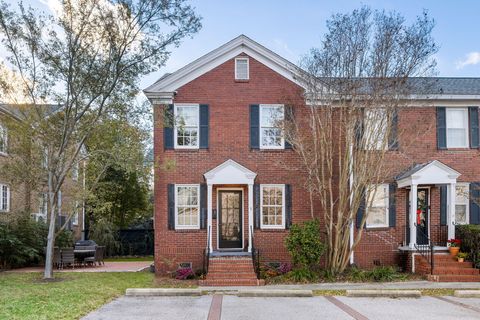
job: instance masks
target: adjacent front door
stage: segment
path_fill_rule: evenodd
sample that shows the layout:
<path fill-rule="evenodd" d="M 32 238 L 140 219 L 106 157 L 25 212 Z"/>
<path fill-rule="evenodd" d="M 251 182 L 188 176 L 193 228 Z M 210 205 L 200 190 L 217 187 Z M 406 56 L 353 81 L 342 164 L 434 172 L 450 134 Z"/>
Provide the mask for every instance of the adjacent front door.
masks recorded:
<path fill-rule="evenodd" d="M 218 223 L 219 229 L 219 248 L 222 249 L 242 248 L 242 191 L 222 190 L 218 191 L 219 201 L 219 213 L 218 215 L 219 219 Z"/>
<path fill-rule="evenodd" d="M 415 221 L 417 236 L 417 245 L 429 245 L 429 218 L 430 206 L 429 193 L 430 189 L 426 188 L 417 188 L 417 208 L 416 212 Z M 406 223 L 407 231 L 407 239 L 409 239 L 409 234 L 410 204 L 410 190 L 407 195 L 407 199 L 408 203 L 407 208 L 407 225 Z"/>

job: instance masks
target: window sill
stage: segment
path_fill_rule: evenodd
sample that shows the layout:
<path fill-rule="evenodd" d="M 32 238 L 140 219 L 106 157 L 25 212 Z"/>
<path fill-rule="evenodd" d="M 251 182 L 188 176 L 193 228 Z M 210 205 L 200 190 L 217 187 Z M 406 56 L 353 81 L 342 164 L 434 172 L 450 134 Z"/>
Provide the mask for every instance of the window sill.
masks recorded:
<path fill-rule="evenodd" d="M 382 226 L 375 226 L 371 227 L 366 227 L 366 231 L 388 231 L 392 228 L 394 228 L 396 227 Z"/>
<path fill-rule="evenodd" d="M 262 228 L 258 229 L 259 230 L 263 232 L 263 231 L 268 232 L 284 232 L 288 230 L 284 227 L 277 227 L 279 228 L 273 227 L 260 227 Z"/>
<path fill-rule="evenodd" d="M 249 81 L 249 79 L 235 79 L 234 82 L 237 83 L 248 83 Z"/>
<path fill-rule="evenodd" d="M 1 152 L 0 150 L 0 156 L 7 157 L 8 157 L 8 153 L 4 152 Z"/>
<path fill-rule="evenodd" d="M 191 229 L 186 228 L 184 229 L 179 229 L 171 230 L 177 233 L 197 233 L 202 231 L 206 231 L 206 229 L 193 228 Z"/>
<path fill-rule="evenodd" d="M 465 151 L 478 150 L 478 148 L 462 147 L 448 148 L 448 147 L 445 149 L 438 149 L 441 151 Z"/>
<path fill-rule="evenodd" d="M 254 148 L 250 148 L 251 151 L 253 151 L 257 150 L 261 152 L 271 152 L 275 153 L 289 151 L 294 150 L 289 148 L 288 149 L 284 148 Z"/>

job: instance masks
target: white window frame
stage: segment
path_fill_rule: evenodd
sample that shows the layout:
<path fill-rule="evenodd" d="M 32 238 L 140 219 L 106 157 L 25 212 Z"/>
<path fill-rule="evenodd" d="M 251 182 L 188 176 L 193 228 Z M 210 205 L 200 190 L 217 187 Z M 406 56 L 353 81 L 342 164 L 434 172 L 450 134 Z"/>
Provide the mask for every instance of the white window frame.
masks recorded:
<path fill-rule="evenodd" d="M 175 149 L 199 149 L 200 141 L 200 106 L 199 104 L 189 103 L 177 103 L 179 104 L 174 104 L 174 145 Z M 197 123 L 197 145 L 195 146 L 184 146 L 178 145 L 178 139 L 177 141 L 178 131 L 177 120 L 177 116 L 178 112 L 177 111 L 178 107 L 196 107 L 197 111 L 198 120 Z M 192 127 L 194 126 L 190 126 L 188 127 Z"/>
<path fill-rule="evenodd" d="M 383 107 L 379 107 L 375 109 L 365 109 L 364 120 L 365 126 L 364 130 L 364 134 L 367 134 L 365 144 L 365 150 L 388 150 L 388 139 L 387 135 L 388 129 L 388 122 L 385 118 L 380 124 L 375 122 L 375 120 L 380 120 L 387 117 L 387 110 Z M 383 139 L 382 141 L 378 135 L 378 139 L 371 139 L 376 138 L 379 133 L 375 132 L 377 130 L 383 130 Z M 374 120 L 368 115 L 375 112 L 380 114 L 374 115 Z M 368 131 L 374 130 L 373 137 L 371 132 Z M 383 113 L 384 118 L 383 116 L 379 113 Z"/>
<path fill-rule="evenodd" d="M 249 80 L 249 58 L 247 57 L 237 57 L 239 58 L 235 58 L 235 80 L 245 81 Z M 246 61 L 247 71 L 247 77 L 245 78 L 240 78 L 238 77 L 237 64 L 238 61 Z"/>
<path fill-rule="evenodd" d="M 10 210 L 10 189 L 9 185 L 5 184 L 0 184 L 0 212 L 9 212 Z M 3 210 L 4 204 L 3 189 L 6 188 L 6 208 L 4 209 Z"/>
<path fill-rule="evenodd" d="M 48 193 L 44 192 L 39 194 L 39 209 L 38 214 L 41 216 L 46 218 L 46 217 L 48 214 L 48 201 L 49 201 L 48 197 Z M 42 206 L 42 201 L 43 203 L 43 209 Z"/>
<path fill-rule="evenodd" d="M 72 217 L 71 216 L 72 225 L 74 225 L 78 226 L 79 214 L 78 209 L 79 211 L 79 201 L 77 200 L 75 200 L 74 205 Z"/>
<path fill-rule="evenodd" d="M 368 214 L 369 214 L 368 210 L 373 207 L 369 202 L 368 204 L 369 199 L 366 199 L 367 203 L 367 205 L 365 209 L 365 213 L 367 216 L 367 218 L 365 222 L 366 228 L 370 229 L 381 228 L 388 228 L 390 223 L 389 218 L 389 195 L 390 197 L 389 190 L 389 185 L 387 184 L 379 184 L 371 186 L 372 189 L 375 188 L 375 191 L 372 190 L 371 192 L 375 192 L 375 195 L 378 195 L 378 191 L 377 191 L 379 187 L 385 189 L 385 216 L 386 214 L 385 224 L 368 224 Z"/>
<path fill-rule="evenodd" d="M 0 124 L 0 135 L 3 135 L 4 144 L 3 149 L 2 151 L 1 146 L 0 144 L 0 155 L 7 155 L 8 153 L 8 131 L 6 127 L 1 123 Z"/>
<path fill-rule="evenodd" d="M 263 229 L 285 229 L 285 218 L 286 220 L 285 213 L 285 184 L 261 184 L 260 187 L 260 228 Z M 263 189 L 267 187 L 280 187 L 282 190 L 282 225 L 272 225 L 264 224 L 263 221 L 263 207 L 264 209 L 263 200 Z"/>
<path fill-rule="evenodd" d="M 466 207 L 466 222 L 464 223 L 458 223 L 455 218 L 455 223 L 463 225 L 464 224 L 469 224 L 470 222 L 470 214 L 469 209 L 470 205 L 469 200 L 470 184 L 468 183 L 457 183 L 456 186 L 456 194 L 457 192 L 457 187 L 465 187 L 467 192 L 467 194 L 465 197 L 465 203 L 461 202 L 459 203 L 457 200 L 457 195 L 455 195 L 456 197 L 455 201 L 455 205 L 459 204 L 460 205 L 465 205 Z M 456 208 L 455 210 L 455 216 L 456 214 Z"/>
<path fill-rule="evenodd" d="M 468 108 L 446 108 L 446 140 L 447 148 L 469 148 L 469 119 Z M 453 112 L 451 111 L 462 111 L 466 117 L 466 126 L 464 129 L 466 133 L 465 138 L 464 144 L 462 145 L 450 145 L 448 137 L 449 123 L 449 112 Z M 459 129 L 457 128 L 450 128 L 453 129 Z"/>
<path fill-rule="evenodd" d="M 175 184 L 175 229 L 178 230 L 193 230 L 200 229 L 200 214 L 201 216 L 200 207 L 200 185 L 198 184 Z M 197 194 L 198 198 L 197 205 L 197 210 L 198 214 L 197 225 L 180 225 L 178 222 L 178 191 L 179 187 L 193 187 L 197 188 Z"/>
<path fill-rule="evenodd" d="M 263 112 L 264 108 L 281 107 L 283 110 L 283 115 L 282 120 L 286 119 L 285 118 L 285 106 L 282 104 L 260 104 L 259 107 L 259 139 L 260 139 L 259 143 L 260 149 L 270 150 L 268 149 L 278 150 L 285 149 L 285 141 L 284 137 L 283 128 L 279 128 L 277 129 L 281 129 L 282 133 L 281 140 L 281 145 L 279 146 L 267 146 L 263 145 L 263 132 L 262 128 L 275 128 L 273 127 L 262 127 L 262 119 L 264 111 Z"/>

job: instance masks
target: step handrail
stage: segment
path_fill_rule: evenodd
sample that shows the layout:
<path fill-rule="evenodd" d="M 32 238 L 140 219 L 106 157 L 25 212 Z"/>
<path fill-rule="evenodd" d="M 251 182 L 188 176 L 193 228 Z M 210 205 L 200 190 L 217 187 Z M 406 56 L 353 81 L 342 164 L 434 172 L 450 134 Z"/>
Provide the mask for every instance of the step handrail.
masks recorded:
<path fill-rule="evenodd" d="M 415 222 L 414 225 L 416 228 L 417 235 L 419 231 L 421 235 L 428 241 L 428 245 L 418 245 L 416 242 L 414 245 L 415 248 L 418 253 L 425 258 L 430 265 L 430 273 L 433 275 L 435 263 L 434 252 L 434 245 L 430 238 L 422 230 L 418 229 L 418 226 Z"/>

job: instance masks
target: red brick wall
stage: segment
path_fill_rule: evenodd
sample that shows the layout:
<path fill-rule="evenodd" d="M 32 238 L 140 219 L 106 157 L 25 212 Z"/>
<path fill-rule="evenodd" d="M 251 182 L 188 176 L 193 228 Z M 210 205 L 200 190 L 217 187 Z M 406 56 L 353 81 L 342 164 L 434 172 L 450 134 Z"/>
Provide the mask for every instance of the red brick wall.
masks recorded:
<path fill-rule="evenodd" d="M 304 113 L 300 87 L 250 57 L 250 81 L 237 83 L 234 79 L 234 59 L 228 61 L 178 89 L 174 102 L 208 104 L 210 108 L 209 150 L 163 150 L 163 125 L 160 106 L 155 106 L 154 152 L 157 165 L 155 171 L 155 260 L 158 273 L 175 269 L 180 262 L 193 262 L 193 269 L 202 268 L 202 253 L 207 241 L 206 230 L 167 231 L 167 183 L 182 184 L 205 183 L 203 174 L 230 158 L 258 174 L 255 183 L 292 184 L 293 223 L 310 219 L 309 195 L 304 190 L 304 175 L 293 168 L 301 168 L 300 160 L 293 150 L 270 151 L 264 150 L 249 150 L 249 104 L 295 102 L 295 117 L 301 117 Z M 439 151 L 436 147 L 435 108 L 424 106 L 404 108 L 399 114 L 400 150 L 388 153 L 387 162 L 390 166 L 387 182 L 393 181 L 393 177 L 414 164 L 437 159 L 463 174 L 458 181 L 480 181 L 480 171 L 478 167 L 478 150 L 457 150 Z M 400 188 L 397 192 L 397 212 L 396 227 L 377 230 L 366 230 L 355 255 L 355 264 L 364 267 L 372 267 L 376 259 L 382 264 L 399 264 L 398 246 L 409 240 L 405 238 L 406 190 Z M 290 258 L 282 243 L 288 231 L 282 230 L 255 230 L 255 246 L 259 248 L 263 259 L 269 261 L 286 261 Z M 432 185 L 431 192 L 431 226 L 439 224 L 439 189 Z M 244 240 L 247 247 L 248 229 L 247 189 L 244 185 Z M 212 232 L 214 248 L 217 240 L 215 219 Z M 175 167 L 165 170 L 163 164 L 175 162 Z M 216 187 L 213 196 L 213 208 L 216 208 Z"/>

